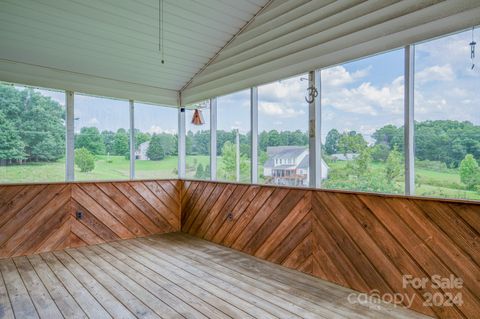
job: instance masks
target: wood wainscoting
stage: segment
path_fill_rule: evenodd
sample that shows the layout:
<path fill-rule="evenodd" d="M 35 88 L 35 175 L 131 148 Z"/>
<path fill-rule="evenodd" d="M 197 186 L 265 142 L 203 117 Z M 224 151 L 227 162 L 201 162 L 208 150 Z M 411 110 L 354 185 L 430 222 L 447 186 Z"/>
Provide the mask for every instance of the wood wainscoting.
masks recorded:
<path fill-rule="evenodd" d="M 428 315 L 441 318 L 477 318 L 480 311 L 480 203 L 388 196 L 345 192 L 223 183 L 191 181 L 185 181 L 182 190 L 182 231 L 272 262 L 292 268 L 361 292 L 376 293 L 381 295 L 398 293 L 413 299 L 410 308 Z M 435 275 L 448 279 L 451 275 L 463 279 L 463 287 L 458 289 L 436 288 L 430 279 Z M 442 298 L 448 298 L 448 293 L 460 294 L 464 305 L 448 305 L 447 299 L 445 306 L 438 305 L 438 299 L 432 303 L 429 296 L 440 293 Z M 403 282 L 403 275 L 429 279 L 424 288 L 417 289 Z M 408 306 L 406 299 L 403 305 Z"/>
<path fill-rule="evenodd" d="M 180 202 L 181 182 L 174 180 L 164 180 L 160 181 L 140 181 L 85 183 L 71 183 L 23 185 L 0 185 L 0 258 L 24 255 L 106 242 L 114 240 L 138 237 L 180 230 Z M 77 218 L 76 212 L 82 212 L 82 218 Z"/>
<path fill-rule="evenodd" d="M 163 180 L 159 181 L 141 181 L 15 185 L 0 185 L 0 258 L 32 254 L 175 231 L 183 231 L 190 234 L 361 292 L 377 293 L 383 296 L 402 294 L 405 305 L 421 313 L 440 318 L 477 318 L 480 311 L 480 203 L 307 189 L 214 182 Z M 457 277 L 464 281 L 461 288 L 435 287 L 430 279 L 435 275 L 441 278 Z M 403 283 L 404 275 L 429 280 L 422 289 Z M 434 305 L 440 301 L 449 302 L 447 292 L 454 296 L 460 293 L 463 305 Z M 82 219 L 77 219 L 76 212 L 82 212 Z M 436 294 L 437 300 L 428 297 Z"/>

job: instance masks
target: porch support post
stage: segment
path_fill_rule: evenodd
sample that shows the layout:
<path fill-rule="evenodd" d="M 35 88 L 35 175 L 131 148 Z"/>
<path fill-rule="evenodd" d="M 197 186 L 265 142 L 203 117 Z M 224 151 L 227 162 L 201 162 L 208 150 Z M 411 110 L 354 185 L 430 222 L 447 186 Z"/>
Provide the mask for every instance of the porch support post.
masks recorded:
<path fill-rule="evenodd" d="M 133 100 L 129 100 L 130 120 L 130 132 L 129 136 L 130 146 L 130 179 L 135 179 L 135 137 L 134 106 L 134 102 Z"/>
<path fill-rule="evenodd" d="M 250 118 L 251 122 L 251 182 L 255 184 L 258 183 L 258 88 L 253 86 L 250 90 L 250 100 L 251 114 Z"/>
<path fill-rule="evenodd" d="M 309 72 L 309 88 L 315 88 L 318 94 L 313 99 L 311 103 L 309 103 L 309 186 L 315 188 L 319 188 L 321 185 L 322 167 L 321 162 L 321 99 L 321 71 L 319 70 Z"/>
<path fill-rule="evenodd" d="M 211 174 L 210 179 L 214 181 L 217 179 L 217 98 L 210 98 L 210 170 Z"/>
<path fill-rule="evenodd" d="M 65 91 L 66 97 L 66 167 L 65 165 L 66 170 L 65 179 L 67 182 L 74 181 L 74 91 Z"/>
<path fill-rule="evenodd" d="M 185 137 L 186 134 L 185 129 L 185 107 L 180 106 L 178 110 L 178 175 L 179 179 L 185 178 L 185 170 L 186 164 L 185 160 L 186 156 Z"/>
<path fill-rule="evenodd" d="M 405 48 L 405 58 L 404 91 L 404 141 L 405 163 L 405 195 L 415 195 L 415 180 L 414 157 L 415 159 L 414 150 L 414 70 L 414 45 L 407 45 Z"/>

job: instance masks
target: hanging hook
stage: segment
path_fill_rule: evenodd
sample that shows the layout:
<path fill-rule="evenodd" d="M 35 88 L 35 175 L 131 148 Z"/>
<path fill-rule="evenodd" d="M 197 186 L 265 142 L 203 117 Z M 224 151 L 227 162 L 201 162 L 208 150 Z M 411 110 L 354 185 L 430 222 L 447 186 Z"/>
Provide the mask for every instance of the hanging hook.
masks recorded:
<path fill-rule="evenodd" d="M 472 27 L 472 42 L 469 43 L 470 47 L 470 49 L 472 64 L 471 69 L 473 70 L 475 66 L 474 62 L 475 56 L 475 48 L 476 42 L 474 40 L 474 28 L 476 27 Z"/>
<path fill-rule="evenodd" d="M 313 103 L 315 99 L 318 95 L 318 90 L 313 86 L 311 86 L 307 88 L 307 93 L 308 97 L 305 97 L 305 101 L 310 104 L 311 103 Z"/>

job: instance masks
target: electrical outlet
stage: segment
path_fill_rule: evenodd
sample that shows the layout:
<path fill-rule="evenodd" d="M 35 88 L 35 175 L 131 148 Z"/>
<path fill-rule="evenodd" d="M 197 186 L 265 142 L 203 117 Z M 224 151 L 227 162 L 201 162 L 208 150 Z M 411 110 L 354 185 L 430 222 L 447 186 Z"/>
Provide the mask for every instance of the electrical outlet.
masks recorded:
<path fill-rule="evenodd" d="M 83 219 L 83 212 L 79 211 L 77 211 L 76 214 L 76 219 L 79 220 Z"/>

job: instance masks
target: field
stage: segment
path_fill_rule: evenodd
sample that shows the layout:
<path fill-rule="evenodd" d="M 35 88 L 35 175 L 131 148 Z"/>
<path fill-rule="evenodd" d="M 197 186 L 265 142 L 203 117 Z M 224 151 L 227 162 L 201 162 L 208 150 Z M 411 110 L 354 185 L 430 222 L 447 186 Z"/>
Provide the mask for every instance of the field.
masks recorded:
<path fill-rule="evenodd" d="M 7 166 L 0 167 L 0 183 L 6 183 L 39 182 L 56 182 L 65 180 L 65 160 L 63 159 L 53 163 L 47 163 Z M 76 166 L 75 171 L 75 176 L 76 180 L 84 181 L 93 180 L 118 180 L 129 179 L 129 160 L 121 156 L 97 156 L 94 171 L 83 173 Z M 169 157 L 161 161 L 136 161 L 136 177 L 140 179 L 163 178 L 176 178 L 177 157 Z"/>
<path fill-rule="evenodd" d="M 424 169 L 415 169 L 418 181 L 416 188 L 416 194 L 420 196 L 475 199 L 480 201 L 480 193 L 464 190 L 457 170 L 449 169 L 441 172 Z M 60 182 L 65 180 L 65 159 L 52 163 L 36 163 L 24 165 L 0 166 L 0 183 L 48 182 Z M 85 181 L 106 180 L 127 180 L 129 176 L 129 161 L 121 156 L 98 156 L 93 172 L 84 173 L 75 168 L 75 180 Z M 136 161 L 136 179 L 165 178 L 177 178 L 177 157 L 173 156 L 160 161 Z M 209 156 L 187 156 L 187 169 L 186 176 L 192 179 L 195 175 L 195 167 L 200 163 L 205 167 L 209 165 Z M 329 164 L 331 169 L 343 167 L 347 162 L 337 162 Z M 375 163 L 371 165 L 373 171 L 380 171 L 384 169 L 383 164 Z M 223 168 L 221 157 L 217 159 L 219 175 L 219 180 Z M 242 181 L 248 180 L 248 176 L 242 176 Z M 263 171 L 262 167 L 259 167 L 259 173 Z M 397 182 L 402 186 L 403 182 Z"/>
<path fill-rule="evenodd" d="M 418 168 L 415 171 L 417 182 L 415 193 L 418 196 L 452 198 L 458 198 L 480 200 L 480 194 L 474 191 L 470 191 L 463 189 L 463 185 L 460 180 L 458 170 L 454 169 L 448 169 L 442 172 Z M 341 169 L 348 162 L 341 161 L 328 164 L 332 169 L 337 168 Z M 373 163 L 371 166 L 372 170 L 378 172 L 384 170 L 384 164 L 380 163 Z M 404 182 L 398 182 L 402 189 L 404 188 Z"/>

